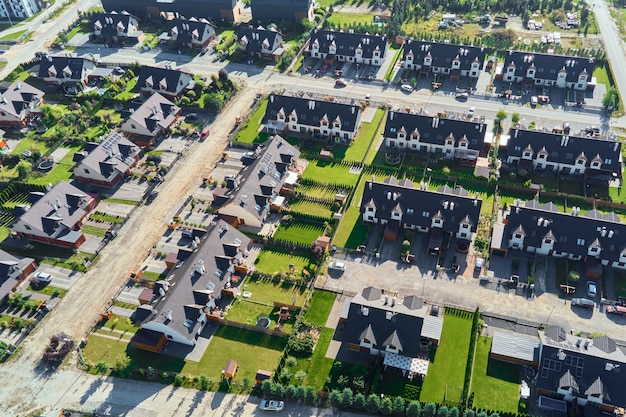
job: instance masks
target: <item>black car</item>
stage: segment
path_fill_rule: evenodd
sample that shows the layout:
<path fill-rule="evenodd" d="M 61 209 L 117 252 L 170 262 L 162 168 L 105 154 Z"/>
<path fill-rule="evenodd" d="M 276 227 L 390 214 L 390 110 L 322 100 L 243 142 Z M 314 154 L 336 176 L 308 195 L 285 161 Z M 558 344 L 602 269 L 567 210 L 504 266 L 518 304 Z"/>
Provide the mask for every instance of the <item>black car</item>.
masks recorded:
<path fill-rule="evenodd" d="M 197 120 L 198 116 L 197 113 L 188 113 L 190 114 L 186 115 L 186 119 L 189 120 Z"/>

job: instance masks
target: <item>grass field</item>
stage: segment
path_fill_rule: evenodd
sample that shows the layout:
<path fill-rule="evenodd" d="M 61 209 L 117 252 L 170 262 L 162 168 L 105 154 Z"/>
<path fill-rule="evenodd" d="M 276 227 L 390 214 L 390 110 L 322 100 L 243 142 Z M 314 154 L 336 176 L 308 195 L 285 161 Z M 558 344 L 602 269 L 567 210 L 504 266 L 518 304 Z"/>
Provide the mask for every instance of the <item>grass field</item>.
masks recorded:
<path fill-rule="evenodd" d="M 308 308 L 304 316 L 304 320 L 319 326 L 325 326 L 327 320 L 336 299 L 336 294 L 332 292 L 321 290 L 316 290 L 313 294 Z"/>
<path fill-rule="evenodd" d="M 333 244 L 338 247 L 355 249 L 360 245 L 364 243 L 367 237 L 368 227 L 362 221 L 362 217 L 358 206 L 350 206 L 345 212 L 334 237 Z"/>
<path fill-rule="evenodd" d="M 332 199 L 337 192 L 335 188 L 331 187 L 327 187 L 319 185 L 300 185 L 298 188 L 298 194 L 304 194 L 307 196 L 315 198 L 322 198 Z"/>
<path fill-rule="evenodd" d="M 255 261 L 255 268 L 260 272 L 268 274 L 275 274 L 279 272 L 288 273 L 291 265 L 293 264 L 297 274 L 304 269 L 306 269 L 310 272 L 315 269 L 315 263 L 311 257 L 300 255 L 292 255 L 287 251 L 275 249 L 262 249 Z"/>
<path fill-rule="evenodd" d="M 374 19 L 375 13 L 366 13 L 362 14 L 350 13 L 340 13 L 334 13 L 328 17 L 327 22 L 330 24 L 336 25 L 343 29 L 347 30 L 349 25 L 352 24 L 371 25 Z"/>
<path fill-rule="evenodd" d="M 420 397 L 420 401 L 442 403 L 447 389 L 448 392 L 461 393 L 464 382 L 464 377 L 466 369 L 472 323 L 470 319 L 445 314 L 443 329 L 439 346 L 428 370 L 428 374 L 424 380 Z M 458 399 L 448 398 L 451 402 Z"/>
<path fill-rule="evenodd" d="M 265 98 L 259 105 L 257 109 L 237 132 L 234 138 L 235 142 L 236 141 L 247 143 L 252 143 L 256 141 L 259 135 L 260 122 L 265 114 L 267 107 L 268 102 Z"/>
<path fill-rule="evenodd" d="M 252 277 L 248 277 L 244 284 L 245 290 L 252 293 L 251 300 L 271 305 L 274 301 L 286 304 L 294 304 L 301 307 L 304 303 L 304 295 L 306 291 L 306 287 L 288 283 L 282 283 L 266 279 Z M 293 300 L 295 295 L 296 301 Z"/>
<path fill-rule="evenodd" d="M 369 148 L 377 137 L 377 133 L 382 119 L 385 113 L 385 109 L 377 109 L 372 121 L 368 123 L 362 123 L 352 145 L 347 148 L 342 159 L 361 162 L 365 157 Z M 333 155 L 337 156 L 334 150 Z"/>
<path fill-rule="evenodd" d="M 308 358 L 297 358 L 297 364 L 291 370 L 294 376 L 297 372 L 301 370 L 307 373 L 307 377 L 302 383 L 313 386 L 320 390 L 324 387 L 326 381 L 334 362 L 333 359 L 324 357 L 334 333 L 334 329 L 327 328 L 323 328 L 312 356 Z M 292 377 L 292 383 L 297 384 L 302 384 Z"/>
<path fill-rule="evenodd" d="M 351 187 L 355 185 L 358 180 L 358 175 L 349 172 L 349 166 L 326 161 L 316 160 L 318 161 L 310 161 L 301 178 L 324 182 L 336 185 L 342 185 Z"/>
<path fill-rule="evenodd" d="M 225 317 L 226 319 L 255 326 L 257 318 L 264 316 L 269 318 L 274 307 L 263 304 L 259 304 L 247 301 L 246 299 L 237 298 L 229 308 Z M 276 324 L 274 319 L 272 325 Z"/>
<path fill-rule="evenodd" d="M 297 221 L 295 221 L 289 224 L 280 226 L 274 235 L 275 239 L 298 243 L 308 245 L 312 243 L 320 236 L 324 235 L 324 227 L 321 225 Z M 304 213 L 308 213 L 305 209 Z M 311 214 L 315 213 L 309 212 Z"/>
<path fill-rule="evenodd" d="M 30 150 L 31 152 L 38 151 L 43 154 L 49 149 L 47 145 L 46 141 L 42 141 L 29 137 L 23 137 L 20 141 L 11 151 L 11 155 L 18 155 L 22 154 L 22 152 L 26 150 Z"/>
<path fill-rule="evenodd" d="M 313 215 L 327 218 L 331 218 L 333 214 L 333 211 L 330 204 L 325 204 L 307 200 L 299 200 L 290 204 L 290 209 L 295 212 L 300 213 Z"/>
<path fill-rule="evenodd" d="M 519 397 L 520 367 L 521 366 L 488 359 L 491 347 L 492 339 L 482 336 L 477 339 L 475 359 L 472 380 L 472 392 L 474 392 L 474 400 L 473 404 L 476 409 L 493 409 L 499 412 L 516 413 L 527 413 L 528 410 L 519 409 L 520 402 Z M 498 392 L 498 396 L 493 394 Z"/>

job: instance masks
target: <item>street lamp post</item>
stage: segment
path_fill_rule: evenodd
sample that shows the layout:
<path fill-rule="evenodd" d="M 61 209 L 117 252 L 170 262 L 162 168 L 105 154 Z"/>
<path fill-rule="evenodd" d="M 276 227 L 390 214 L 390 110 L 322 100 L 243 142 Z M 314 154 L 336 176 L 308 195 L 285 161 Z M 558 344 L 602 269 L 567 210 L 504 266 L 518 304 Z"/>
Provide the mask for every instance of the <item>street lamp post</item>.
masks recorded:
<path fill-rule="evenodd" d="M 429 187 L 431 182 L 432 176 L 432 170 L 431 168 L 427 168 L 427 172 L 429 173 L 428 185 Z"/>

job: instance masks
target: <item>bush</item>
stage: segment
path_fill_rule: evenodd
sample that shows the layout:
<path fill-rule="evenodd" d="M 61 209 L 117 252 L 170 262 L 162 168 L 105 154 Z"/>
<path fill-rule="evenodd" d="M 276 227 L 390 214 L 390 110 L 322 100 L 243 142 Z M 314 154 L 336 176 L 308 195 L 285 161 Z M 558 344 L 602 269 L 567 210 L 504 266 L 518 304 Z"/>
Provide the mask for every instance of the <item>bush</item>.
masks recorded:
<path fill-rule="evenodd" d="M 380 412 L 384 415 L 391 415 L 393 410 L 392 408 L 393 406 L 391 399 L 388 397 L 386 397 L 381 400 L 380 405 Z"/>
<path fill-rule="evenodd" d="M 424 404 L 422 411 L 422 417 L 435 417 L 436 411 L 436 405 L 433 403 L 428 403 Z"/>
<path fill-rule="evenodd" d="M 370 394 L 367 399 L 366 404 L 366 408 L 369 412 L 374 414 L 378 412 L 380 409 L 380 400 L 378 395 L 376 394 Z"/>
<path fill-rule="evenodd" d="M 298 370 L 295 375 L 295 379 L 300 382 L 303 382 L 306 378 L 308 373 L 303 370 Z"/>
<path fill-rule="evenodd" d="M 285 364 L 286 366 L 291 367 L 295 366 L 297 364 L 297 360 L 295 357 L 291 356 L 290 356 L 286 358 Z"/>
<path fill-rule="evenodd" d="M 404 416 L 405 414 L 405 402 L 404 398 L 400 397 L 396 397 L 393 402 L 393 407 L 392 414 L 395 416 Z"/>
<path fill-rule="evenodd" d="M 406 416 L 409 417 L 420 417 L 421 411 L 421 403 L 418 401 L 411 401 L 408 405 L 406 409 Z"/>
<path fill-rule="evenodd" d="M 366 406 L 366 400 L 365 396 L 361 393 L 357 393 L 354 397 L 353 406 L 358 410 L 364 410 Z"/>
<path fill-rule="evenodd" d="M 285 390 L 285 397 L 288 399 L 290 399 L 295 397 L 296 387 L 293 385 L 289 385 Z"/>
<path fill-rule="evenodd" d="M 342 392 L 341 393 L 342 398 L 341 399 L 341 407 L 345 409 L 352 407 L 354 400 L 354 396 L 352 390 L 349 388 L 344 388 Z"/>
<path fill-rule="evenodd" d="M 96 370 L 100 373 L 104 373 L 110 369 L 110 365 L 105 361 L 103 360 L 101 360 L 97 362 L 96 366 Z"/>
<path fill-rule="evenodd" d="M 342 393 L 338 390 L 332 390 L 329 396 L 330 401 L 333 406 L 338 407 L 342 404 L 343 398 Z"/>
<path fill-rule="evenodd" d="M 316 390 L 313 386 L 306 386 L 304 390 L 305 396 L 305 402 L 308 404 L 312 404 L 316 403 L 318 398 L 318 394 Z"/>
<path fill-rule="evenodd" d="M 313 352 L 315 345 L 315 341 L 312 335 L 307 332 L 301 332 L 291 336 L 288 343 L 288 347 L 292 353 L 298 356 L 310 356 Z"/>
<path fill-rule="evenodd" d="M 293 375 L 293 374 L 290 369 L 286 368 L 283 368 L 280 374 L 280 380 L 283 382 L 288 382 L 291 378 Z"/>
<path fill-rule="evenodd" d="M 269 397 L 272 393 L 274 389 L 274 385 L 273 381 L 269 380 L 265 380 L 262 384 L 261 389 L 265 397 Z"/>
<path fill-rule="evenodd" d="M 202 374 L 201 374 L 199 378 L 199 386 L 201 390 L 205 391 L 209 389 L 210 381 L 208 377 L 206 375 Z"/>

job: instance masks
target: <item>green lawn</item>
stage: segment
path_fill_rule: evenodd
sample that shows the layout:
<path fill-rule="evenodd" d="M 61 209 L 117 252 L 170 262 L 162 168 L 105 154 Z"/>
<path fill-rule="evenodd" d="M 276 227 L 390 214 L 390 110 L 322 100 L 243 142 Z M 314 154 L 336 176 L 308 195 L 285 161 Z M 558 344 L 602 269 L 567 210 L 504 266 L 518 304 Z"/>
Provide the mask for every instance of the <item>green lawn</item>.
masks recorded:
<path fill-rule="evenodd" d="M 275 239 L 309 245 L 315 241 L 316 239 L 324 234 L 324 226 L 315 224 L 296 221 L 289 224 L 280 226 L 274 235 Z"/>
<path fill-rule="evenodd" d="M 29 285 L 27 290 L 31 291 L 46 295 L 52 296 L 60 298 L 63 298 L 67 292 L 67 290 L 62 289 L 54 287 L 47 285 L 43 287 L 39 288 L 36 289 Z"/>
<path fill-rule="evenodd" d="M 24 30 L 13 32 L 0 38 L 0 40 L 16 40 L 21 36 L 28 32 L 26 29 Z"/>
<path fill-rule="evenodd" d="M 374 19 L 375 13 L 356 14 L 354 13 L 333 13 L 327 20 L 328 23 L 340 26 L 341 29 L 348 29 L 349 24 L 360 25 L 371 25 Z"/>
<path fill-rule="evenodd" d="M 362 162 L 366 155 L 368 150 L 372 144 L 376 145 L 377 134 L 383 117 L 385 113 L 385 109 L 377 109 L 372 121 L 368 123 L 362 123 L 354 141 L 352 145 L 346 150 L 344 160 Z"/>
<path fill-rule="evenodd" d="M 362 222 L 362 217 L 358 206 L 350 206 L 345 212 L 335 235 L 333 242 L 334 245 L 341 248 L 350 248 L 355 249 L 366 241 L 369 227 Z"/>
<path fill-rule="evenodd" d="M 225 318 L 229 320 L 252 325 L 256 325 L 256 320 L 260 317 L 270 317 L 273 307 L 268 305 L 251 302 L 241 298 L 237 298 L 228 309 Z M 271 324 L 275 326 L 276 322 L 274 317 Z"/>
<path fill-rule="evenodd" d="M 300 200 L 290 204 L 290 210 L 299 213 L 308 214 L 328 218 L 332 218 L 333 212 L 331 205 L 307 200 Z"/>
<path fill-rule="evenodd" d="M 325 161 L 318 160 L 314 161 L 310 161 L 301 178 L 314 180 L 319 182 L 337 185 L 342 185 L 351 187 L 355 185 L 359 178 L 358 174 L 354 174 L 349 172 L 350 167 L 346 165 Z"/>
<path fill-rule="evenodd" d="M 55 184 L 61 181 L 69 181 L 73 175 L 72 169 L 74 165 L 73 158 L 74 154 L 82 149 L 82 146 L 78 145 L 70 148 L 68 153 L 55 165 L 51 171 L 43 175 L 37 171 L 34 172 L 28 180 L 29 183 L 45 185 L 50 183 Z"/>
<path fill-rule="evenodd" d="M 304 320 L 307 322 L 312 323 L 318 326 L 325 326 L 327 320 L 336 299 L 336 294 L 332 292 L 321 290 L 315 290 L 313 294 L 308 308 L 304 316 Z"/>
<path fill-rule="evenodd" d="M 324 357 L 334 334 L 334 329 L 328 328 L 323 328 L 312 356 L 308 358 L 297 358 L 297 364 L 291 370 L 294 376 L 291 381 L 294 385 L 303 384 L 295 379 L 295 374 L 301 370 L 307 372 L 307 377 L 302 383 L 313 386 L 319 390 L 323 389 L 331 369 L 334 363 L 333 359 Z"/>
<path fill-rule="evenodd" d="M 47 145 L 46 141 L 42 141 L 29 137 L 23 137 L 17 145 L 12 149 L 11 154 L 15 155 L 19 155 L 26 150 L 30 150 L 31 152 L 38 151 L 43 154 L 49 149 Z"/>
<path fill-rule="evenodd" d="M 137 93 L 133 91 L 135 87 L 139 77 L 135 77 L 128 82 L 124 91 L 121 92 L 114 97 L 114 100 L 127 101 L 131 100 L 135 95 Z"/>
<path fill-rule="evenodd" d="M 461 393 L 464 382 L 464 377 L 466 369 L 472 323 L 470 319 L 458 317 L 446 313 L 440 343 L 429 367 L 428 374 L 424 380 L 419 401 L 443 403 L 447 387 L 449 392 Z M 455 399 L 450 401 L 459 401 Z"/>
<path fill-rule="evenodd" d="M 255 261 L 255 267 L 257 271 L 268 274 L 275 274 L 281 272 L 285 273 L 289 272 L 290 264 L 293 264 L 297 274 L 301 272 L 305 268 L 311 272 L 315 271 L 315 263 L 311 257 L 300 255 L 292 255 L 287 251 L 276 249 L 262 249 Z"/>
<path fill-rule="evenodd" d="M 491 347 L 492 339 L 480 336 L 477 340 L 476 351 L 472 380 L 472 392 L 474 392 L 474 400 L 473 405 L 475 409 L 484 409 L 497 410 L 498 412 L 515 413 L 528 413 L 528 410 L 519 408 L 522 404 L 519 400 L 520 366 L 488 359 Z"/>
<path fill-rule="evenodd" d="M 332 187 L 328 187 L 319 185 L 300 185 L 298 188 L 298 193 L 303 194 L 307 196 L 315 198 L 328 199 L 333 199 L 338 190 Z"/>
<path fill-rule="evenodd" d="M 306 291 L 306 287 L 287 283 L 282 283 L 266 279 L 252 277 L 248 277 L 243 284 L 244 289 L 252 293 L 251 300 L 266 304 L 272 304 L 276 302 L 287 304 L 294 304 L 293 298 L 296 297 L 295 305 L 300 306 L 304 305 L 304 295 Z"/>
<path fill-rule="evenodd" d="M 613 270 L 614 278 L 614 289 L 617 297 L 626 297 L 626 273 L 615 269 Z"/>
<path fill-rule="evenodd" d="M 246 143 L 251 143 L 256 142 L 259 135 L 259 130 L 261 121 L 266 112 L 268 101 L 267 99 L 264 99 L 259 105 L 255 112 L 247 119 L 243 126 L 240 127 L 235 136 L 233 140 Z"/>
<path fill-rule="evenodd" d="M 80 228 L 83 233 L 92 235 L 100 237 L 104 237 L 108 228 L 104 228 L 90 225 L 84 225 Z"/>

